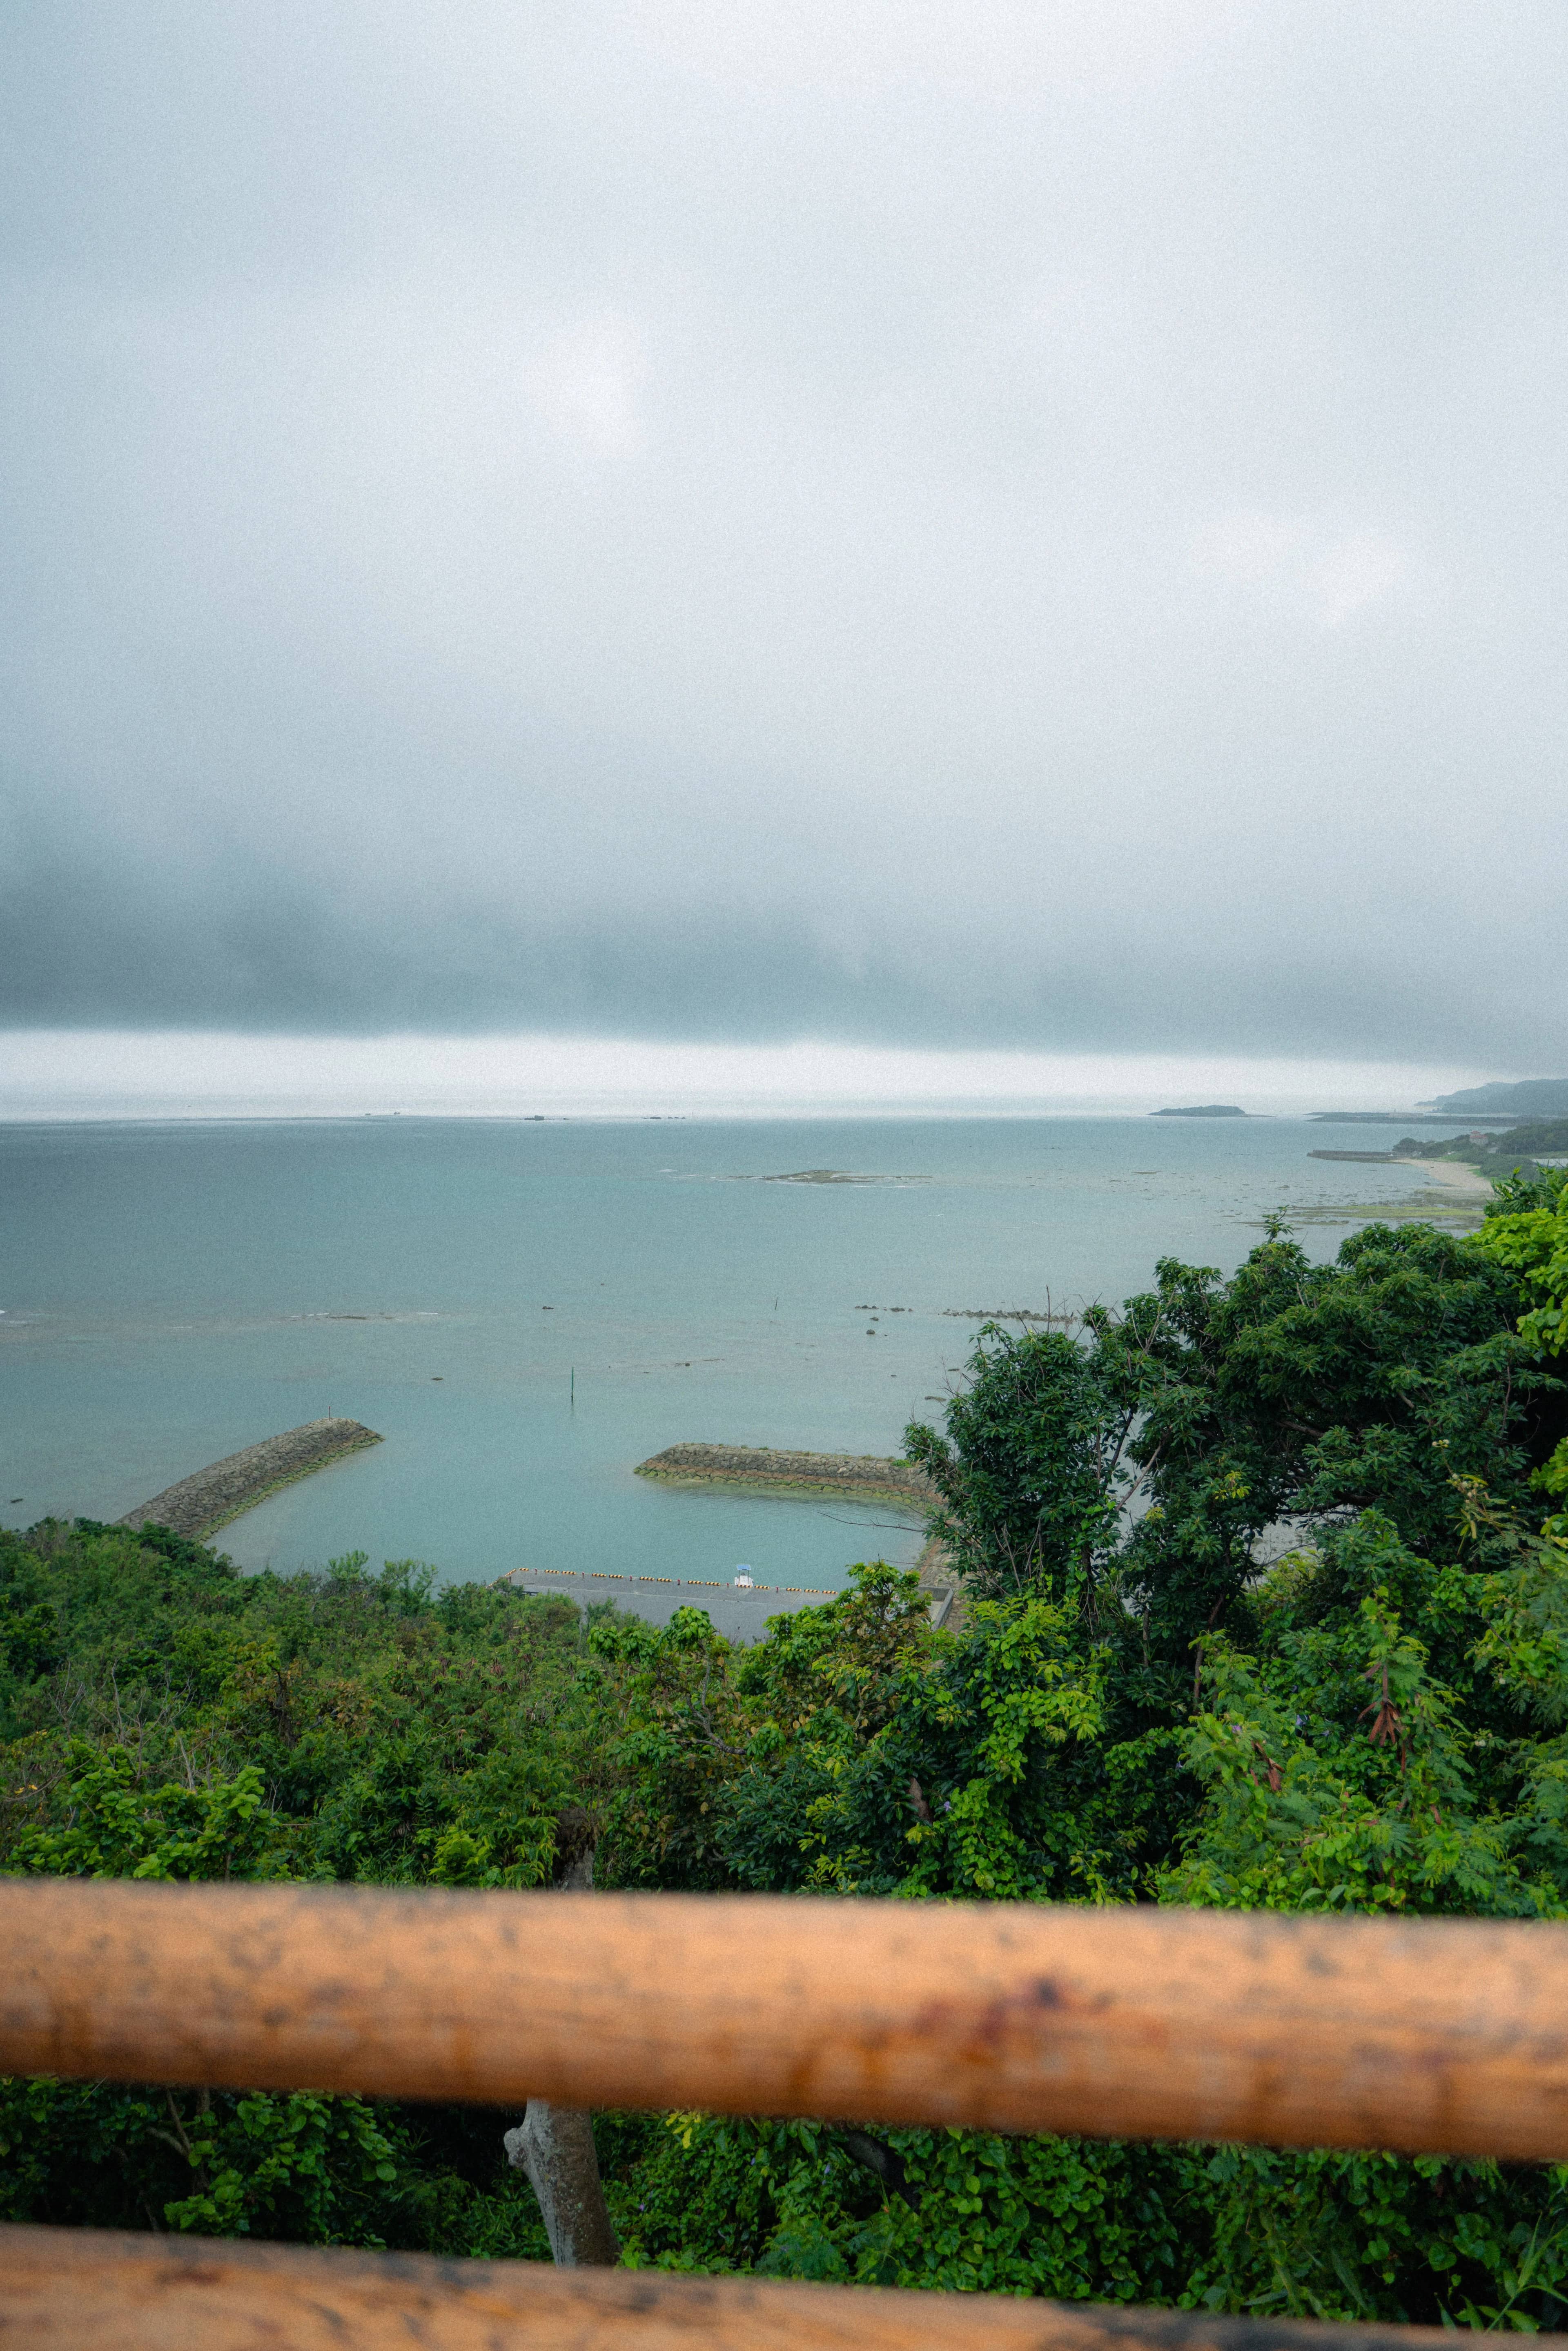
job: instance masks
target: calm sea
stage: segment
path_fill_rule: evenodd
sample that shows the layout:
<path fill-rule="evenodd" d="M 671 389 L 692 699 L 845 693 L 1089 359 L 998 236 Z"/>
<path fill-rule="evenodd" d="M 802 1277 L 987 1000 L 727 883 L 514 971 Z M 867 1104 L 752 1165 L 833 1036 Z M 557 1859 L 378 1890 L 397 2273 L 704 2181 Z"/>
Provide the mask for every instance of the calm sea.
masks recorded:
<path fill-rule="evenodd" d="M 0 1126 L 4 1271 L 0 1278 L 0 1516 L 14 1526 L 71 1511 L 110 1519 L 225 1454 L 325 1413 L 360 1418 L 387 1441 L 267 1499 L 219 1538 L 244 1566 L 316 1564 L 350 1551 L 433 1562 L 444 1580 L 493 1576 L 516 1565 L 727 1579 L 744 1562 L 760 1583 L 836 1587 L 854 1559 L 916 1555 L 919 1526 L 879 1507 L 666 1489 L 632 1475 L 636 1462 L 680 1439 L 892 1453 L 909 1417 L 938 1416 L 984 1311 L 1071 1307 L 1145 1288 L 1162 1254 L 1233 1269 L 1277 1204 L 1364 1204 L 1406 1196 L 1411 1176 L 1396 1168 L 1309 1161 L 1312 1145 L 1383 1147 L 1387 1136 L 1286 1120 L 1186 1122 L 1147 1118 L 612 1123 L 387 1119 Z M 1310 1221 L 1301 1236 L 1315 1255 L 1332 1255 L 1345 1227 Z M 815 1170 L 861 1181 L 779 1181 Z"/>

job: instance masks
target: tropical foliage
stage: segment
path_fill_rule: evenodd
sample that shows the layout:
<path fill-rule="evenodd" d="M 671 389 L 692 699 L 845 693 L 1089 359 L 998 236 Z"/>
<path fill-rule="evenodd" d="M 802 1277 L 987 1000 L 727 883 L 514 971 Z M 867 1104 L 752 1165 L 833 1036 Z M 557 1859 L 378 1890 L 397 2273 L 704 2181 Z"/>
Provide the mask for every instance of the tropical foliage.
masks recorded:
<path fill-rule="evenodd" d="M 438 1590 L 428 1568 L 348 1557 L 319 1575 L 241 1577 L 220 1554 L 160 1531 L 49 1524 L 0 1541 L 0 1728 L 5 1782 L 0 1865 L 13 1872 L 524 1886 L 549 1881 L 563 1819 L 591 1815 L 601 1885 L 1558 1918 L 1568 1915 L 1568 1522 L 1542 1512 L 1568 1483 L 1564 1187 L 1552 1174 L 1508 1186 L 1480 1236 L 1369 1227 L 1321 1266 L 1276 1225 L 1233 1278 L 1167 1261 L 1149 1291 L 1071 1332 L 984 1329 L 944 1430 L 911 1428 L 968 1603 L 957 1630 L 935 1630 L 915 1578 L 876 1562 L 854 1570 L 846 1593 L 735 1648 L 691 1609 L 665 1626 L 473 1584 Z M 1557 2328 L 1568 2305 L 1568 2170 L 1437 2160 L 731 2120 L 694 2115 L 595 2117 L 608 2202 L 631 2262 L 1320 2315 Z M 6 2217 L 535 2256 L 546 2248 L 533 2192 L 502 2158 L 503 2113 L 39 2081 L 0 2086 L 0 2194 Z"/>

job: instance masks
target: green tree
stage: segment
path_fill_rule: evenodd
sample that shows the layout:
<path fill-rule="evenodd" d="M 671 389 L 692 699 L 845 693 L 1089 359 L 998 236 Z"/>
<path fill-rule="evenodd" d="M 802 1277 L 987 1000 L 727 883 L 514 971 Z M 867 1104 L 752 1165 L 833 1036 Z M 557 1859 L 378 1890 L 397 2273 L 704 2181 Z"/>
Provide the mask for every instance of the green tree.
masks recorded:
<path fill-rule="evenodd" d="M 1477 1251 L 1507 1270 L 1520 1284 L 1529 1303 L 1517 1326 L 1521 1341 L 1543 1358 L 1559 1358 L 1568 1347 L 1568 1169 L 1547 1169 L 1532 1179 L 1516 1176 L 1503 1184 L 1473 1245 Z M 1538 1481 L 1546 1491 L 1568 1495 L 1568 1436 L 1565 1432 L 1538 1475 Z"/>
<path fill-rule="evenodd" d="M 926 1424 L 912 1423 L 905 1433 L 905 1455 L 924 1469 L 943 1499 L 930 1524 L 973 1592 L 989 1599 L 1041 1592 L 1087 1609 L 1115 1540 L 1119 1511 L 1129 1479 L 1125 1464 L 1140 1399 L 1108 1383 L 1099 1353 L 1059 1331 L 1011 1334 L 992 1322 L 982 1328 L 969 1360 L 967 1384 L 948 1407 L 945 1437 Z"/>

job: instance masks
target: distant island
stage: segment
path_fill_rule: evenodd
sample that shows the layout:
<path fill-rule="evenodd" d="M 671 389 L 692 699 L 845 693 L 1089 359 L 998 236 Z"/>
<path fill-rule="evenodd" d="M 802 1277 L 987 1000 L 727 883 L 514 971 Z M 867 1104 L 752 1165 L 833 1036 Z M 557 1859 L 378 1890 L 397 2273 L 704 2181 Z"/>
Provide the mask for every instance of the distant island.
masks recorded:
<path fill-rule="evenodd" d="M 1249 1115 L 1238 1105 L 1209 1104 L 1162 1109 L 1149 1114 L 1158 1116 L 1169 1116 L 1199 1118 L 1242 1117 Z"/>

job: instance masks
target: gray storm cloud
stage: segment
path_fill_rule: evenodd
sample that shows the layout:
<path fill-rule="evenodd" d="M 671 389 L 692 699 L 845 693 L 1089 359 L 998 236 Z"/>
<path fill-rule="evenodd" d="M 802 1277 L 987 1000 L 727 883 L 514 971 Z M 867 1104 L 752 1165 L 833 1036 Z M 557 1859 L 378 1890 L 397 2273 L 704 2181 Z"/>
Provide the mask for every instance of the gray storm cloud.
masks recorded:
<path fill-rule="evenodd" d="M 1560 1055 L 1568 980 L 1563 805 L 1568 18 L 1554 5 L 919 5 L 788 0 L 716 5 L 68 5 L 0 28 L 2 1023 L 314 1029 L 570 1028 L 648 1035 L 1443 1055 L 1516 1067 Z"/>

